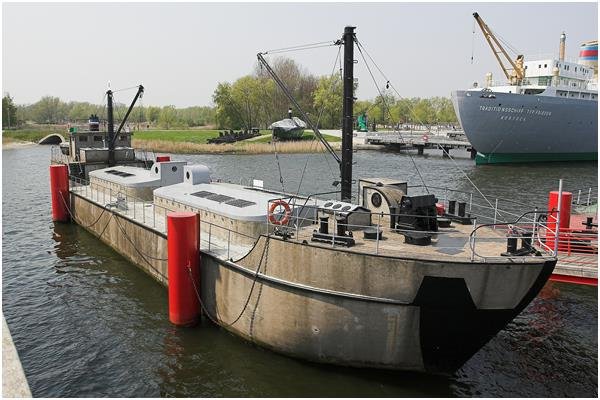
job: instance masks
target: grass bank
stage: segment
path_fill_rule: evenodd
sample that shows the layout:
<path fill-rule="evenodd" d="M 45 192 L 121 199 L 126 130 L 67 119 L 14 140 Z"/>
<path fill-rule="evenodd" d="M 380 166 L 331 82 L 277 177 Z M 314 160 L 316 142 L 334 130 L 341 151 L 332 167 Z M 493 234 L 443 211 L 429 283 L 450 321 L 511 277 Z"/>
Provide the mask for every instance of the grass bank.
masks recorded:
<path fill-rule="evenodd" d="M 324 152 L 323 146 L 313 141 L 308 141 L 278 142 L 275 146 L 270 143 L 263 143 L 255 141 L 245 141 L 228 144 L 214 144 L 200 143 L 182 142 L 162 140 L 141 140 L 134 137 L 133 142 L 133 147 L 156 152 L 196 154 L 261 154 L 274 153 L 275 150 L 280 153 L 307 153 Z M 338 149 L 340 143 L 332 143 L 333 149 Z"/>
<path fill-rule="evenodd" d="M 2 132 L 3 144 L 8 140 L 26 142 L 30 142 L 37 143 L 41 139 L 47 135 L 51 133 L 58 133 L 65 134 L 64 129 L 30 129 L 8 130 L 3 130 Z"/>

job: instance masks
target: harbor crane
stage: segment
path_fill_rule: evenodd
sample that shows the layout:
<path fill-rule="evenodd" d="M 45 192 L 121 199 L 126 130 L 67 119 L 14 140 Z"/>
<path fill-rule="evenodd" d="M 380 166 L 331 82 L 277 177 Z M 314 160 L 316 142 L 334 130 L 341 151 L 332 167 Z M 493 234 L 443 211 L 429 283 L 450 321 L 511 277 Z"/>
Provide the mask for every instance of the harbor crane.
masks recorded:
<path fill-rule="evenodd" d="M 525 73 L 523 64 L 524 64 L 524 55 L 517 55 L 516 59 L 512 60 L 488 26 L 479 15 L 476 11 L 473 15 L 491 49 L 500 65 L 503 72 L 512 85 L 517 85 L 521 83 L 524 78 Z M 506 61 L 510 65 L 505 65 Z M 501 56 L 506 60 L 502 60 Z"/>

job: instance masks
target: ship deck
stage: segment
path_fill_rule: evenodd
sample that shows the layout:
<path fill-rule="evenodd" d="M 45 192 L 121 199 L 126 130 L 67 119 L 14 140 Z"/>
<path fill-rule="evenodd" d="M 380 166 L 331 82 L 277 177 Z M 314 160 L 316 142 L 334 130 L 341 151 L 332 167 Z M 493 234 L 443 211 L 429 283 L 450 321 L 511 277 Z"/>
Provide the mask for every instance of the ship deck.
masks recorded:
<path fill-rule="evenodd" d="M 417 245 L 405 243 L 405 235 L 389 228 L 381 227 L 382 235 L 381 239 L 365 239 L 363 231 L 353 231 L 353 238 L 356 244 L 346 249 L 350 252 L 373 254 L 381 256 L 425 259 L 456 262 L 497 258 L 508 259 L 508 257 L 502 257 L 500 253 L 507 252 L 507 230 L 499 228 L 495 229 L 484 227 L 477 229 L 474 242 L 470 236 L 474 225 L 465 225 L 453 222 L 449 228 L 439 228 L 438 232 L 433 234 L 430 245 Z M 317 229 L 316 225 L 302 227 L 294 233 L 294 241 L 301 242 L 306 241 L 315 246 L 324 247 L 332 247 L 331 243 L 312 241 L 313 231 Z M 517 263 L 531 257 L 512 257 Z M 344 246 L 341 242 L 334 247 L 339 248 Z"/>

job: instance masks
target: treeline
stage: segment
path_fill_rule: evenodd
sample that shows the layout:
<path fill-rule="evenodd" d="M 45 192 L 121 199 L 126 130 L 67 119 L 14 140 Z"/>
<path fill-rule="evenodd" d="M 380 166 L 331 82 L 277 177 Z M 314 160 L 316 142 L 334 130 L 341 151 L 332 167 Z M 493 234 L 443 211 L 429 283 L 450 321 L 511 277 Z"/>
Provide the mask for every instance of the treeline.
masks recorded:
<path fill-rule="evenodd" d="M 270 123 L 286 117 L 290 102 L 264 70 L 257 66 L 252 74 L 238 79 L 233 83 L 224 82 L 219 83 L 213 95 L 213 100 L 216 110 L 216 123 L 219 128 L 231 128 L 235 129 L 255 127 L 266 128 Z M 318 123 L 320 128 L 333 129 L 341 128 L 341 123 L 343 88 L 340 75 L 316 77 L 303 69 L 292 60 L 280 57 L 273 62 L 272 68 L 287 87 L 313 123 Z M 356 101 L 354 109 L 355 116 L 366 113 L 370 123 L 389 126 L 400 124 L 450 124 L 458 122 L 450 99 L 444 97 L 400 99 L 387 92 L 371 100 Z M 294 115 L 299 116 L 296 109 Z"/>
<path fill-rule="evenodd" d="M 43 97 L 37 102 L 30 105 L 15 105 L 10 95 L 4 95 L 3 100 L 3 128 L 10 127 L 17 127 L 30 122 L 41 124 L 74 124 L 86 122 L 91 114 L 97 114 L 102 120 L 106 120 L 106 106 L 84 102 L 65 102 L 57 97 L 47 96 Z M 150 125 L 156 127 L 167 129 L 214 125 L 215 121 L 215 111 L 213 107 L 204 107 L 198 106 L 183 108 L 177 108 L 173 106 L 166 106 L 162 107 L 137 105 L 133 110 L 128 120 L 130 124 Z M 114 109 L 115 120 L 119 121 L 125 115 L 128 105 L 115 102 Z"/>
<path fill-rule="evenodd" d="M 251 74 L 238 79 L 234 83 L 219 82 L 212 96 L 214 107 L 197 107 L 177 108 L 173 106 L 136 106 L 129 118 L 129 123 L 166 129 L 216 125 L 220 129 L 266 128 L 273 122 L 287 117 L 290 101 L 262 67 L 257 65 Z M 317 77 L 311 74 L 291 59 L 279 58 L 272 62 L 272 68 L 284 83 L 309 118 L 321 128 L 330 129 L 341 129 L 342 99 L 342 80 L 338 71 L 330 76 Z M 369 123 L 391 127 L 400 124 L 455 124 L 457 120 L 450 100 L 444 97 L 399 99 L 386 90 L 383 94 L 371 100 L 359 100 L 355 102 L 354 113 L 356 117 L 364 113 L 368 118 Z M 106 106 L 85 102 L 64 102 L 57 97 L 47 96 L 30 105 L 15 105 L 9 95 L 3 97 L 3 127 L 14 127 L 30 121 L 39 124 L 50 124 L 83 123 L 92 113 L 106 119 Z M 128 105 L 115 103 L 115 117 L 117 121 L 124 116 Z M 293 110 L 294 116 L 300 116 L 298 110 Z"/>

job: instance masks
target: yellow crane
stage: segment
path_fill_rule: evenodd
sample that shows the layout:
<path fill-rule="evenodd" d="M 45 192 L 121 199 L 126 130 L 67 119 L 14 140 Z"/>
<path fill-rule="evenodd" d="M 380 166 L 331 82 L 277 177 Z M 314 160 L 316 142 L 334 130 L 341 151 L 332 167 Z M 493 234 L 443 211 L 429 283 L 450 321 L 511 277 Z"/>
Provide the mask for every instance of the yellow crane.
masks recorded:
<path fill-rule="evenodd" d="M 514 85 L 519 85 L 524 78 L 525 73 L 524 68 L 524 59 L 523 55 L 517 55 L 516 59 L 513 61 L 504 49 L 490 29 L 477 12 L 473 12 L 473 16 L 477 22 L 484 36 L 501 67 L 507 79 Z M 501 56 L 503 56 L 505 60 L 503 63 Z M 506 60 L 510 66 L 505 65 Z"/>

